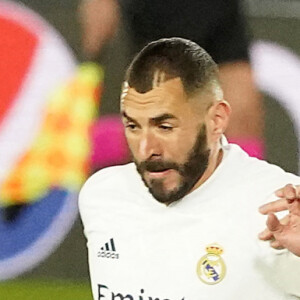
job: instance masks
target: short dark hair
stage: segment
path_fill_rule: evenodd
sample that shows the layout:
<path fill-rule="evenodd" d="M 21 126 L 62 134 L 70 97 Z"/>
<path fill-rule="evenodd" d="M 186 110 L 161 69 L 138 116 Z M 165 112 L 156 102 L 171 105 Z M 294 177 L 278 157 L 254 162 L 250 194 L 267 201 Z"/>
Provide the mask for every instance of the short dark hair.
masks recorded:
<path fill-rule="evenodd" d="M 125 80 L 129 86 L 135 89 L 140 93 L 144 93 L 151 90 L 155 73 L 158 71 L 165 74 L 165 81 L 173 78 L 180 77 L 187 95 L 193 94 L 213 82 L 219 84 L 218 73 L 218 69 L 217 65 L 208 53 L 196 43 L 186 39 L 174 37 L 156 40 L 150 43 L 146 46 L 137 54 L 128 68 L 125 76 Z"/>

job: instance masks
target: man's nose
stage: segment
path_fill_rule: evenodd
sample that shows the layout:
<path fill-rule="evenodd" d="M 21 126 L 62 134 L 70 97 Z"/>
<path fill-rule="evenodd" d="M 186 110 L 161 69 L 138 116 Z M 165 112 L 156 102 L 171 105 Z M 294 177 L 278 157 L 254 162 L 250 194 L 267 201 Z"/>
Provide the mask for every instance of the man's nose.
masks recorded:
<path fill-rule="evenodd" d="M 161 153 L 160 144 L 158 139 L 152 132 L 148 131 L 144 133 L 143 133 L 140 141 L 139 148 L 140 159 L 143 160 L 150 159 L 148 158 L 155 157 L 160 157 Z"/>

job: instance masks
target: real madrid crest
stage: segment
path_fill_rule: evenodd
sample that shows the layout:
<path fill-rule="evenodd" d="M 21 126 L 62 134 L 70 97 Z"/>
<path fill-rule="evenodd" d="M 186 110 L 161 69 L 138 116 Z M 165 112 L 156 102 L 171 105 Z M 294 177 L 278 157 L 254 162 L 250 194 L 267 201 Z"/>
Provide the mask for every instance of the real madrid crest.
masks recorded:
<path fill-rule="evenodd" d="M 226 266 L 222 257 L 221 256 L 223 250 L 221 246 L 217 244 L 211 244 L 206 247 L 206 254 L 198 261 L 197 268 L 197 274 L 200 280 L 205 283 L 211 285 L 216 284 L 223 280 L 225 276 L 226 270 Z"/>

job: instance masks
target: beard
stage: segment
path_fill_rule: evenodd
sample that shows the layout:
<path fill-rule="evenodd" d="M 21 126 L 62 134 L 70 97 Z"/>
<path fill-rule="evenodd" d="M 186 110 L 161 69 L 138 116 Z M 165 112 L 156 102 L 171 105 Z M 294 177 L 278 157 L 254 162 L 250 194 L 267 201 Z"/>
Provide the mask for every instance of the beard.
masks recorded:
<path fill-rule="evenodd" d="M 136 167 L 144 183 L 154 198 L 159 202 L 168 205 L 183 198 L 187 194 L 191 191 L 194 186 L 202 176 L 207 168 L 209 159 L 210 151 L 207 146 L 207 137 L 205 125 L 202 125 L 197 135 L 196 142 L 188 153 L 187 158 L 185 163 L 181 164 L 171 161 L 165 161 L 151 158 L 145 161 L 139 163 L 135 160 Z M 169 191 L 164 188 L 164 179 L 151 179 L 149 183 L 146 180 L 144 176 L 145 172 L 157 172 L 162 171 L 172 169 L 178 172 L 180 176 L 179 183 L 177 187 Z"/>

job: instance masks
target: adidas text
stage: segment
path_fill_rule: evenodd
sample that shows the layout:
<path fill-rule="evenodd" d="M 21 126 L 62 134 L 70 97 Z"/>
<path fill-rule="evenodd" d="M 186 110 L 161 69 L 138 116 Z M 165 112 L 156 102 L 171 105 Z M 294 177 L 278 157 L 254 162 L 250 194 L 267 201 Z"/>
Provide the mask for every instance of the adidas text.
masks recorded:
<path fill-rule="evenodd" d="M 104 258 L 119 259 L 119 254 L 114 252 L 106 251 L 98 251 L 97 256 L 98 257 Z"/>

